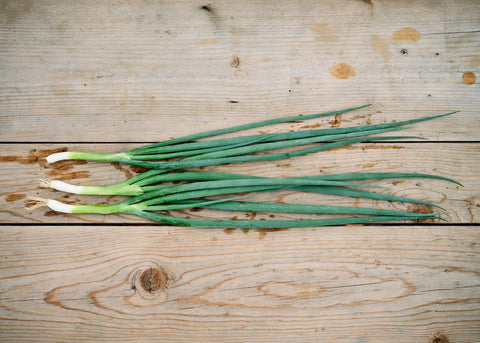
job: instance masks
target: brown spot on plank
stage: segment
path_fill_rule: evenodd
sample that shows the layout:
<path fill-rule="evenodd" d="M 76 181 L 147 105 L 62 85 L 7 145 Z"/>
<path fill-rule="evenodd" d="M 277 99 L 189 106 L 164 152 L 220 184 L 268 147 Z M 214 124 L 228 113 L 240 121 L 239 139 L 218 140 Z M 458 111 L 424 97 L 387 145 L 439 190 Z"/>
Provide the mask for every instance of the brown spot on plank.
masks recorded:
<path fill-rule="evenodd" d="M 311 129 L 321 127 L 321 124 L 320 123 L 316 123 L 316 124 L 307 125 L 299 127 L 302 128 L 300 129 L 307 128 Z"/>
<path fill-rule="evenodd" d="M 44 216 L 47 217 L 53 217 L 61 215 L 57 212 L 52 210 L 53 211 L 48 211 L 44 213 Z"/>
<path fill-rule="evenodd" d="M 466 85 L 473 85 L 476 81 L 476 76 L 474 72 L 468 71 L 466 72 L 464 72 L 462 76 L 462 82 Z"/>
<path fill-rule="evenodd" d="M 418 31 L 413 28 L 409 27 L 405 27 L 401 29 L 396 31 L 392 34 L 391 39 L 393 41 L 406 41 L 410 42 L 413 41 L 417 41 L 421 39 L 421 35 Z"/>
<path fill-rule="evenodd" d="M 335 30 L 330 27 L 326 24 L 322 23 L 318 23 L 310 25 L 310 30 L 312 30 L 316 35 L 315 40 L 322 41 L 333 41 L 338 40 L 338 35 L 337 35 Z"/>
<path fill-rule="evenodd" d="M 428 205 L 422 204 L 410 204 L 407 209 L 410 212 L 426 214 L 428 214 L 432 213 L 432 207 Z M 414 222 L 420 224 L 427 223 L 431 223 L 435 222 L 433 218 L 424 218 L 420 219 L 415 219 Z"/>
<path fill-rule="evenodd" d="M 52 168 L 51 169 L 46 171 L 46 174 L 50 176 L 55 176 L 62 175 L 68 173 L 77 165 L 82 165 L 87 163 L 87 161 L 79 160 L 78 161 L 74 160 L 70 160 L 68 161 L 60 161 L 48 166 L 48 168 Z M 68 176 L 67 175 L 67 179 L 71 179 L 73 178 Z M 72 177 L 74 178 L 81 178 L 79 177 Z M 85 171 L 84 173 L 89 173 Z"/>
<path fill-rule="evenodd" d="M 27 196 L 24 194 L 10 194 L 6 196 L 5 199 L 6 202 L 12 202 L 20 200 L 25 198 Z"/>
<path fill-rule="evenodd" d="M 232 56 L 231 65 L 233 68 L 239 68 L 239 67 L 241 63 L 241 62 L 238 56 L 237 55 L 233 55 L 235 56 Z"/>
<path fill-rule="evenodd" d="M 430 336 L 430 343 L 449 343 L 448 337 L 444 335 L 439 333 L 436 333 Z"/>
<path fill-rule="evenodd" d="M 235 230 L 236 229 L 228 228 L 223 230 L 225 231 L 224 232 L 229 235 L 233 234 L 233 233 Z"/>
<path fill-rule="evenodd" d="M 286 231 L 290 229 L 286 228 L 265 228 L 263 229 L 257 229 L 256 232 L 259 232 L 259 236 L 258 239 L 262 239 L 268 234 L 266 233 L 281 231 Z"/>
<path fill-rule="evenodd" d="M 215 38 L 211 39 L 202 39 L 197 42 L 200 44 L 206 44 L 204 45 L 214 44 L 218 43 L 217 39 L 213 39 Z"/>
<path fill-rule="evenodd" d="M 133 176 L 131 172 L 130 168 L 125 168 L 121 163 L 117 162 L 110 162 L 111 165 L 116 169 L 124 173 L 127 179 L 131 178 Z"/>
<path fill-rule="evenodd" d="M 367 4 L 373 6 L 373 4 L 372 0 L 363 0 L 365 4 Z"/>
<path fill-rule="evenodd" d="M 356 74 L 356 70 L 350 65 L 345 63 L 341 63 L 334 66 L 330 69 L 330 75 L 338 79 L 347 79 L 355 76 Z"/>
<path fill-rule="evenodd" d="M 198 207 L 194 207 L 189 210 L 192 212 L 200 212 L 204 210 L 204 208 Z"/>
<path fill-rule="evenodd" d="M 281 164 L 276 164 L 276 167 L 290 167 L 291 165 L 291 163 L 279 163 Z"/>
<path fill-rule="evenodd" d="M 333 120 L 328 123 L 333 127 L 336 128 L 340 127 L 342 120 L 342 113 L 337 113 L 339 114 L 336 114 Z"/>
<path fill-rule="evenodd" d="M 251 229 L 247 229 L 246 228 L 242 229 L 242 231 L 244 234 L 248 234 L 250 230 Z"/>
<path fill-rule="evenodd" d="M 129 170 L 130 169 L 132 173 L 137 173 L 137 174 L 145 172 L 149 170 L 150 169 L 142 167 L 136 166 L 129 166 Z"/>
<path fill-rule="evenodd" d="M 46 166 L 46 157 L 51 154 L 55 153 L 68 151 L 68 148 L 64 147 L 65 148 L 49 149 L 38 150 L 36 149 L 31 149 L 28 154 L 29 155 L 24 156 L 12 155 L 0 156 L 0 162 L 16 162 L 22 164 L 33 164 L 37 163 L 42 166 Z"/>
<path fill-rule="evenodd" d="M 384 60 L 384 61 L 389 62 L 390 60 L 392 55 L 390 50 L 388 41 L 380 36 L 378 35 L 373 35 L 370 39 L 370 44 L 373 50 L 381 55 Z"/>
<path fill-rule="evenodd" d="M 301 77 L 299 76 L 294 77 L 295 81 L 296 80 L 295 84 L 300 84 Z"/>
<path fill-rule="evenodd" d="M 87 178 L 91 177 L 89 171 L 76 171 L 64 173 L 66 171 L 53 169 L 54 170 L 51 170 L 47 171 L 47 175 L 51 176 L 55 176 L 55 179 L 64 181 L 67 180 L 80 179 Z"/>
<path fill-rule="evenodd" d="M 208 5 L 204 5 L 199 8 L 209 13 L 214 14 L 214 11 L 212 7 L 211 8 L 211 4 L 206 4 Z"/>
<path fill-rule="evenodd" d="M 168 281 L 168 275 L 164 270 L 156 268 L 151 267 L 143 272 L 140 277 L 140 284 L 143 289 L 149 293 L 153 294 L 160 290 L 162 290 L 165 288 Z"/>

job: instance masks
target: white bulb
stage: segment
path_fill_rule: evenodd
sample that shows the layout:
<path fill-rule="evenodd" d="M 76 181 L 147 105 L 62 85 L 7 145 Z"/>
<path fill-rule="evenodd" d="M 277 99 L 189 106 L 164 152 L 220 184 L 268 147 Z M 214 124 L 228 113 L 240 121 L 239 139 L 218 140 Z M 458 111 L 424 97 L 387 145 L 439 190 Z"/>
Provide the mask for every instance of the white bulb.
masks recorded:
<path fill-rule="evenodd" d="M 47 206 L 51 209 L 58 212 L 68 213 L 72 213 L 72 211 L 74 207 L 74 205 L 73 205 L 62 203 L 58 201 L 50 199 L 48 199 L 47 202 Z"/>
<path fill-rule="evenodd" d="M 69 159 L 69 153 L 67 152 L 58 152 L 60 153 L 55 153 L 50 155 L 46 158 L 47 162 L 48 163 L 52 163 L 63 160 Z"/>
<path fill-rule="evenodd" d="M 62 181 L 57 180 L 53 180 L 50 184 L 50 188 L 57 189 L 55 190 L 76 194 L 80 194 L 83 187 L 69 184 Z"/>

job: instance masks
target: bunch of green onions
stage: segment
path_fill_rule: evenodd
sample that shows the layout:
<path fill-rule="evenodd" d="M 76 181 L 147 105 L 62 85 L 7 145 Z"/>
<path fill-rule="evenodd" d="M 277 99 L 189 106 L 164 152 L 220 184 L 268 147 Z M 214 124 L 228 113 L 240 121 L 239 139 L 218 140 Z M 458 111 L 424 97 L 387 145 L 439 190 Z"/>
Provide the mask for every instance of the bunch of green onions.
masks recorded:
<path fill-rule="evenodd" d="M 421 138 L 408 136 L 374 137 L 370 135 L 403 129 L 405 125 L 449 115 L 453 113 L 393 123 L 346 128 L 336 128 L 255 135 L 191 142 L 197 139 L 278 123 L 308 119 L 348 112 L 368 105 L 348 109 L 306 116 L 287 117 L 252 123 L 173 139 L 118 153 L 61 152 L 47 157 L 47 162 L 52 163 L 65 159 L 76 159 L 120 162 L 152 169 L 117 184 L 108 186 L 77 186 L 58 181 L 42 181 L 41 186 L 78 194 L 105 195 L 126 195 L 132 197 L 122 202 L 108 205 L 67 205 L 51 199 L 35 198 L 38 202 L 36 206 L 45 205 L 56 211 L 70 213 L 130 213 L 165 224 L 214 228 L 275 228 L 338 225 L 433 218 L 440 218 L 441 213 L 422 213 L 355 207 L 267 203 L 238 201 L 238 196 L 222 199 L 210 199 L 206 197 L 252 192 L 262 192 L 286 189 L 310 192 L 423 204 L 443 209 L 432 203 L 363 190 L 357 188 L 379 188 L 351 182 L 357 180 L 395 178 L 432 178 L 455 182 L 446 178 L 427 174 L 405 173 L 360 173 L 311 176 L 279 179 L 237 174 L 210 172 L 169 172 L 173 170 L 241 162 L 274 160 L 298 156 L 361 142 L 413 138 Z M 258 211 L 265 212 L 350 214 L 356 216 L 326 219 L 266 220 L 236 220 L 179 218 L 159 213 L 157 211 L 192 208 L 197 207 L 234 211 Z M 263 151 L 309 144 L 318 144 L 287 153 L 254 154 Z M 169 181 L 190 181 L 179 185 L 166 185 L 161 183 Z"/>

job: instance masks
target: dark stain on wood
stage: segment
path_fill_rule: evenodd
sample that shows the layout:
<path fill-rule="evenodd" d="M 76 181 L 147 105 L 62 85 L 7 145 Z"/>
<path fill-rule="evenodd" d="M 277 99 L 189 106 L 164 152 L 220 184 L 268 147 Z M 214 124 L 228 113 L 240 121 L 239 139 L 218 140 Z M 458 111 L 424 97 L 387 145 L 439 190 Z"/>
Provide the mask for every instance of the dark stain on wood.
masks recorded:
<path fill-rule="evenodd" d="M 430 339 L 430 343 L 449 343 L 448 337 L 442 334 L 436 333 L 432 335 L 431 335 Z"/>
<path fill-rule="evenodd" d="M 46 171 L 49 176 L 55 176 L 55 179 L 57 180 L 66 181 L 64 180 L 83 179 L 91 177 L 89 171 L 79 171 L 67 172 L 68 173 L 54 169 L 50 171 Z"/>
<path fill-rule="evenodd" d="M 47 217 L 55 217 L 60 215 L 61 214 L 57 212 L 52 210 L 53 211 L 48 211 L 44 213 L 44 216 Z"/>
<path fill-rule="evenodd" d="M 37 163 L 42 166 L 46 166 L 46 157 L 51 154 L 55 153 L 68 151 L 68 148 L 64 147 L 65 148 L 49 149 L 45 149 L 41 150 L 33 149 L 30 150 L 27 156 L 9 155 L 4 156 L 0 156 L 0 162 L 16 162 L 22 164 L 33 164 Z"/>
<path fill-rule="evenodd" d="M 110 162 L 110 163 L 115 169 L 120 171 L 125 174 L 126 178 L 128 179 L 132 177 L 133 175 L 130 168 L 125 168 L 124 165 L 118 162 Z"/>
<path fill-rule="evenodd" d="M 224 232 L 229 235 L 234 234 L 232 233 L 236 230 L 232 228 L 226 228 L 228 229 L 224 229 Z"/>
<path fill-rule="evenodd" d="M 316 124 L 307 125 L 299 127 L 302 129 L 311 129 L 318 128 L 322 126 L 320 123 L 316 123 Z"/>
<path fill-rule="evenodd" d="M 14 202 L 25 198 L 27 196 L 24 194 L 10 194 L 6 196 L 5 199 L 6 202 Z"/>
<path fill-rule="evenodd" d="M 256 229 L 256 232 L 260 233 L 258 239 L 263 239 L 267 234 L 268 233 L 281 231 L 285 231 L 290 230 L 287 228 L 266 228 L 262 229 Z"/>
<path fill-rule="evenodd" d="M 340 127 L 342 120 L 342 113 L 339 113 L 335 115 L 334 119 L 329 122 L 329 123 L 332 127 L 336 128 Z"/>
<path fill-rule="evenodd" d="M 236 55 L 234 55 L 233 57 L 232 55 L 231 66 L 234 68 L 239 68 L 241 63 L 240 58 Z"/>
<path fill-rule="evenodd" d="M 407 210 L 411 212 L 424 214 L 428 214 L 432 213 L 432 207 L 428 205 L 422 204 L 410 204 L 407 209 Z M 415 219 L 414 222 L 418 224 L 430 223 L 434 223 L 435 222 L 434 218 L 424 218 L 420 219 Z"/>
<path fill-rule="evenodd" d="M 87 161 L 81 160 L 75 160 L 61 161 L 48 165 L 46 161 L 46 157 L 55 153 L 68 151 L 68 148 L 62 147 L 63 148 L 49 149 L 31 149 L 27 156 L 12 155 L 0 156 L 0 162 L 13 162 L 21 164 L 36 164 L 46 169 L 46 175 L 54 177 L 58 180 L 67 180 L 84 178 L 88 178 L 90 175 L 88 171 L 79 171 L 71 172 L 76 165 L 83 165 L 87 163 Z"/>
<path fill-rule="evenodd" d="M 149 268 L 142 273 L 140 277 L 140 284 L 143 289 L 149 293 L 153 294 L 160 290 L 162 290 L 165 288 L 168 281 L 168 276 L 165 270 L 160 269 L 156 268 Z"/>
<path fill-rule="evenodd" d="M 133 173 L 139 174 L 140 173 L 146 172 L 146 171 L 150 169 L 142 167 L 136 166 L 129 166 L 130 171 Z"/>
<path fill-rule="evenodd" d="M 199 8 L 211 14 L 214 14 L 214 11 L 212 7 L 211 8 L 211 4 L 206 4 L 208 5 L 204 5 Z"/>

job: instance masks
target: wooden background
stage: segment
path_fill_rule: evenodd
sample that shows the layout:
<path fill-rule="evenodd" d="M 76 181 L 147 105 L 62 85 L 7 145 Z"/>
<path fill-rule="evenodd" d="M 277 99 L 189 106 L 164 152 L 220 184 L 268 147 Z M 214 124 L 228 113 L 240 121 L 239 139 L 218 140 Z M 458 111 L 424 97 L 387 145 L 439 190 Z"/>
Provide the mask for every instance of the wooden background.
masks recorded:
<path fill-rule="evenodd" d="M 480 260 L 479 256 L 480 180 L 480 127 L 479 123 L 480 9 L 479 1 L 294 0 L 266 1 L 67 1 L 0 0 L 0 172 L 2 205 L 0 212 L 0 341 L 66 341 L 275 342 L 480 342 Z M 430 173 L 451 177 L 464 184 L 464 188 L 437 180 L 387 180 L 373 183 L 389 187 L 385 192 L 432 201 L 448 209 L 445 223 L 436 222 L 276 230 L 219 230 L 159 226 L 132 216 L 60 215 L 46 209 L 24 210 L 28 195 L 56 198 L 69 203 L 100 203 L 118 198 L 70 196 L 38 187 L 38 178 L 62 179 L 78 185 L 110 184 L 134 175 L 138 169 L 113 163 L 69 162 L 45 166 L 44 157 L 57 150 L 116 151 L 201 131 L 287 115 L 308 114 L 360 105 L 373 102 L 372 107 L 332 118 L 256 129 L 252 132 L 271 132 L 317 125 L 341 127 L 397 121 L 460 110 L 456 115 L 419 124 L 404 133 L 426 137 L 430 141 L 411 140 L 399 143 L 368 143 L 273 163 L 252 163 L 205 168 L 211 170 L 248 173 L 275 177 L 361 171 L 400 171 Z M 313 197 L 294 192 L 276 192 L 267 198 L 272 201 L 310 202 L 421 210 L 418 206 L 341 199 L 333 196 Z M 185 211 L 177 215 L 212 217 L 221 213 Z"/>

